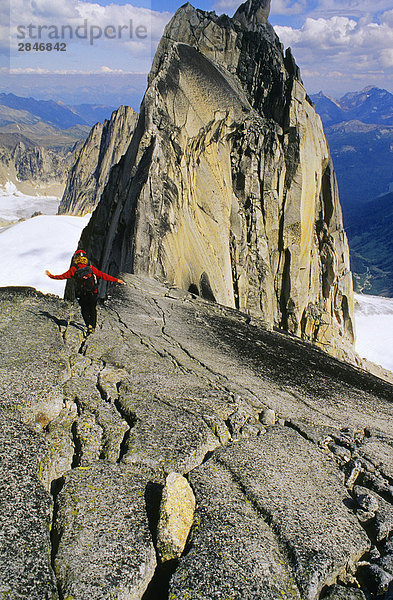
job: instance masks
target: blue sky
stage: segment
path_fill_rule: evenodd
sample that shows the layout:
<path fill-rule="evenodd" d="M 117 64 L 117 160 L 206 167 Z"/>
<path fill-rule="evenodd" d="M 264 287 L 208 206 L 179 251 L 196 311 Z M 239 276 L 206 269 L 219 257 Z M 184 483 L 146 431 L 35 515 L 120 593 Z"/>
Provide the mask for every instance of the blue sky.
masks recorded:
<path fill-rule="evenodd" d="M 0 7 L 0 86 L 2 90 L 46 99 L 50 98 L 62 100 L 67 103 L 100 102 L 117 106 L 121 103 L 131 104 L 137 110 L 144 90 L 153 55 L 165 25 L 182 2 L 150 0 L 60 0 L 12 0 L 10 9 L 3 0 Z M 349 91 L 359 90 L 371 84 L 393 91 L 393 17 L 392 0 L 317 0 L 271 0 L 270 21 L 285 46 L 290 46 L 301 71 L 307 91 L 312 94 L 322 89 L 327 94 L 337 98 Z M 193 5 L 199 8 L 232 15 L 239 4 L 238 0 L 200 0 Z"/>

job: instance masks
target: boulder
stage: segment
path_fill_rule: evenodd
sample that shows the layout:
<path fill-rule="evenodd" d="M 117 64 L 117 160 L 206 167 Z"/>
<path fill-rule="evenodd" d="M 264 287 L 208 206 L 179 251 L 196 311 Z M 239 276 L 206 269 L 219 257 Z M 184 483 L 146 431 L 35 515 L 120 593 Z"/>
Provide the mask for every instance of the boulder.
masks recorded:
<path fill-rule="evenodd" d="M 178 558 L 182 555 L 193 521 L 195 505 L 195 497 L 191 488 L 187 480 L 178 473 L 172 472 L 167 476 L 165 485 L 162 496 L 157 534 L 157 547 L 158 553 L 162 562 Z"/>
<path fill-rule="evenodd" d="M 60 304 L 60 299 L 50 301 L 42 294 L 31 288 L 1 288 L 0 293 L 0 353 L 2 357 L 0 368 L 0 392 L 3 408 L 7 407 L 21 415 L 24 422 L 33 424 L 39 431 L 59 415 L 63 407 L 62 383 L 70 376 L 69 353 L 59 333 L 59 327 L 63 310 Z M 20 338 L 24 338 L 23 353 L 20 348 Z"/>
<path fill-rule="evenodd" d="M 366 596 L 364 594 L 361 589 L 351 588 L 345 587 L 341 585 L 334 585 L 329 591 L 327 595 L 324 598 L 327 600 L 366 600 Z"/>
<path fill-rule="evenodd" d="M 50 531 L 53 503 L 52 498 L 45 488 L 47 483 L 46 471 L 49 458 L 49 449 L 42 436 L 30 429 L 17 418 L 0 410 L 0 476 L 1 480 L 0 493 L 0 596 L 17 600 L 41 600 L 45 598 L 58 600 L 56 580 L 51 567 L 51 547 Z"/>
<path fill-rule="evenodd" d="M 69 472 L 65 477 L 65 483 L 57 498 L 56 517 L 54 535 L 56 546 L 56 557 L 54 566 L 58 584 L 63 598 L 71 597 L 83 600 L 103 600 L 109 597 L 118 600 L 125 598 L 132 600 L 140 600 L 154 573 L 156 562 L 155 552 L 150 533 L 145 504 L 145 494 L 147 482 L 145 476 L 126 472 L 121 467 L 103 462 L 96 462 L 87 467 L 80 467 Z"/>

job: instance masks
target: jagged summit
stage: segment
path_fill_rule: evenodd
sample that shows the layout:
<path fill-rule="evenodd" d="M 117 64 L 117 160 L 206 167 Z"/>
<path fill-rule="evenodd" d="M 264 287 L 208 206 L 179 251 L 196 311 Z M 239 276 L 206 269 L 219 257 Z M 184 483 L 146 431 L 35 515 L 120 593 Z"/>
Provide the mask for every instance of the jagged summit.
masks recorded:
<path fill-rule="evenodd" d="M 268 102 L 272 100 L 269 89 L 275 80 L 277 86 L 282 86 L 281 93 L 285 93 L 283 82 L 287 75 L 296 74 L 296 79 L 300 78 L 289 48 L 284 58 L 279 38 L 266 18 L 262 29 L 255 26 L 258 10 L 264 7 L 264 3 L 246 2 L 238 8 L 239 18 L 230 18 L 226 15 L 218 15 L 214 12 L 208 12 L 195 8 L 189 3 L 180 7 L 166 27 L 156 52 L 148 79 L 150 86 L 156 77 L 160 78 L 160 70 L 167 55 L 176 44 L 186 44 L 196 49 L 199 54 L 211 60 L 224 76 L 231 74 L 229 84 L 235 87 L 237 94 L 246 94 L 248 102 L 259 112 L 270 111 L 269 115 L 280 122 L 284 119 L 282 106 L 270 106 Z M 278 87 L 274 93 L 279 93 Z"/>
<path fill-rule="evenodd" d="M 267 23 L 270 12 L 270 7 L 271 3 L 270 0 L 248 0 L 240 5 L 233 17 L 233 20 L 240 22 L 245 28 L 254 29 L 258 25 Z"/>
<path fill-rule="evenodd" d="M 343 225 L 334 170 L 320 120 L 302 84 L 298 67 L 289 51 L 284 55 L 281 43 L 267 19 L 269 4 L 249 1 L 240 7 L 235 18 L 195 9 L 188 3 L 178 10 L 166 28 L 155 55 L 137 125 L 127 152 L 112 172 L 95 213 L 81 241 L 106 272 L 126 271 L 149 275 L 260 317 L 269 323 L 313 341 L 332 352 L 347 351 L 353 341 L 353 300 L 348 247 Z"/>

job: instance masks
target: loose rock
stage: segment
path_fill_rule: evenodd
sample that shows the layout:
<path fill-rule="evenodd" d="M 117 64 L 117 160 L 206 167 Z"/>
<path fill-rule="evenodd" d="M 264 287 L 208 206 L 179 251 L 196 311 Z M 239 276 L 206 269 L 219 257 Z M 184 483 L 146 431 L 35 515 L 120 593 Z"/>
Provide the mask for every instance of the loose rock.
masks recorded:
<path fill-rule="evenodd" d="M 350 588 L 339 585 L 334 585 L 324 597 L 325 600 L 366 600 L 366 597 L 363 592 L 359 589 Z"/>
<path fill-rule="evenodd" d="M 393 580 L 393 575 L 383 570 L 379 565 L 375 564 L 366 564 L 360 568 L 359 573 L 359 578 L 363 581 L 365 586 L 370 592 L 379 596 L 385 593 L 388 589 L 390 585 Z"/>
<path fill-rule="evenodd" d="M 266 426 L 271 426 L 275 424 L 276 419 L 276 415 L 274 410 L 270 409 L 265 409 L 262 414 L 261 417 L 261 423 Z"/>
<path fill-rule="evenodd" d="M 162 562 L 180 557 L 184 550 L 186 543 L 193 521 L 195 505 L 195 497 L 191 488 L 187 480 L 178 473 L 171 473 L 167 476 L 165 486 L 163 490 L 157 534 L 157 550 Z"/>

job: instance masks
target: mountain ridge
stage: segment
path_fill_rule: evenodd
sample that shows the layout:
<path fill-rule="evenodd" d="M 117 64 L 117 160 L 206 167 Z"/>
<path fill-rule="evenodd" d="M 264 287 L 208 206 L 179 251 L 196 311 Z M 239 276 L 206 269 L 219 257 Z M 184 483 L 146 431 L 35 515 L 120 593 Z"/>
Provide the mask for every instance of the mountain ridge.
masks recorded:
<path fill-rule="evenodd" d="M 108 117 L 116 109 L 113 107 L 104 106 L 97 104 L 85 104 L 69 106 L 60 101 L 46 100 L 38 100 L 32 97 L 24 97 L 9 93 L 0 93 L 0 106 L 8 108 L 15 111 L 20 111 L 23 113 L 29 113 L 39 120 L 50 124 L 59 129 L 68 129 L 74 126 L 79 125 L 92 126 L 98 121 Z"/>
<path fill-rule="evenodd" d="M 321 115 L 325 124 L 330 125 L 346 121 L 361 121 L 365 123 L 393 126 L 393 94 L 382 88 L 378 88 L 373 86 L 369 86 L 357 92 L 348 92 L 338 99 L 332 98 L 326 95 L 321 91 L 310 96 Z"/>
<path fill-rule="evenodd" d="M 67 107 L 62 102 L 44 101 L 2 93 L 0 97 L 0 183 L 3 187 L 9 182 L 13 183 L 19 191 L 25 194 L 45 194 L 62 196 L 69 171 L 84 140 L 90 131 L 91 124 L 96 122 L 96 117 L 102 117 L 110 108 L 97 105 L 83 105 L 73 108 Z M 80 113 L 86 113 L 83 118 Z"/>

